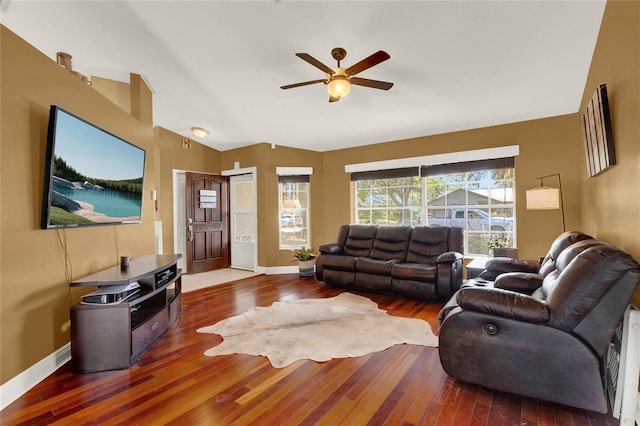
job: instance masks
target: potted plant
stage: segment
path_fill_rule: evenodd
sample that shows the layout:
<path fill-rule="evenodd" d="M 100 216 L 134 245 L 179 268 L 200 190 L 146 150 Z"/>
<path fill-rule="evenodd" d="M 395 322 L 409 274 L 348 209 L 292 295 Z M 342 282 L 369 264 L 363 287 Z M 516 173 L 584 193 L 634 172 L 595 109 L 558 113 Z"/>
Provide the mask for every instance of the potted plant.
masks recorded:
<path fill-rule="evenodd" d="M 300 276 L 311 276 L 314 274 L 314 270 L 316 254 L 314 254 L 311 248 L 302 247 L 299 249 L 294 249 L 293 253 L 294 258 L 298 261 L 299 272 Z"/>
<path fill-rule="evenodd" d="M 508 242 L 504 240 L 500 239 L 490 239 L 487 243 L 488 248 L 491 256 L 496 257 L 507 257 L 518 258 L 518 249 L 509 246 Z"/>

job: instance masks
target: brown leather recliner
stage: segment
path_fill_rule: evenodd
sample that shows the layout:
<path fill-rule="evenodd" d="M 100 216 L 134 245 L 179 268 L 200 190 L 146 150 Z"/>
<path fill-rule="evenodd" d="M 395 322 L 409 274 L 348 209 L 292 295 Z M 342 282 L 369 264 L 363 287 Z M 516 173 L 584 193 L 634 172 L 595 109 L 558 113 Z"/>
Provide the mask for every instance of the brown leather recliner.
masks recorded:
<path fill-rule="evenodd" d="M 640 280 L 640 266 L 636 260 L 622 250 L 605 243 L 584 240 L 565 248 L 554 263 L 554 268 L 546 274 L 541 287 L 529 295 L 493 287 L 463 288 L 455 294 L 457 306 L 445 314 L 439 334 L 439 353 L 442 366 L 447 373 L 455 378 L 491 388 L 604 413 L 608 410 L 603 372 L 608 345 L 623 314 Z"/>
<path fill-rule="evenodd" d="M 578 252 L 596 244 L 603 244 L 589 235 L 578 231 L 566 231 L 555 239 L 546 255 L 541 263 L 534 261 L 519 260 L 507 257 L 499 257 L 493 258 L 486 262 L 484 271 L 475 279 L 468 280 L 460 287 L 490 287 L 508 290 L 530 295 L 541 286 L 545 277 L 555 269 L 556 261 L 565 249 L 571 246 L 575 257 Z M 454 294 L 439 312 L 438 318 L 440 325 L 448 313 L 448 312 L 458 306 L 456 293 Z"/>
<path fill-rule="evenodd" d="M 484 271 L 479 274 L 478 278 L 490 281 L 495 281 L 494 286 L 497 288 L 502 288 L 530 294 L 542 284 L 544 277 L 554 270 L 556 261 L 562 252 L 567 248 L 577 242 L 588 240 L 592 242 L 599 243 L 591 236 L 579 231 L 566 231 L 558 236 L 552 244 L 548 252 L 541 263 L 533 261 L 519 260 L 506 257 L 498 257 L 491 259 L 486 263 Z M 581 245 L 584 249 L 590 245 Z"/>

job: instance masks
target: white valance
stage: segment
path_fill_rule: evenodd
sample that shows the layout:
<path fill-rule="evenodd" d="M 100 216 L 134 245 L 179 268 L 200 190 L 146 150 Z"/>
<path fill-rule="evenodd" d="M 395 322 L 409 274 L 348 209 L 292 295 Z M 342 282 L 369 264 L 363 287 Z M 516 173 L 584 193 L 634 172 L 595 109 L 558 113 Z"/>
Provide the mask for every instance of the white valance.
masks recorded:
<path fill-rule="evenodd" d="M 304 175 L 309 176 L 313 174 L 313 167 L 276 167 L 276 172 L 278 176 L 295 176 Z"/>
<path fill-rule="evenodd" d="M 512 157 L 519 155 L 519 145 L 506 146 L 474 150 L 462 151 L 424 156 L 380 161 L 345 165 L 345 172 L 350 173 L 369 171 L 395 169 L 444 164 L 473 161 Z"/>

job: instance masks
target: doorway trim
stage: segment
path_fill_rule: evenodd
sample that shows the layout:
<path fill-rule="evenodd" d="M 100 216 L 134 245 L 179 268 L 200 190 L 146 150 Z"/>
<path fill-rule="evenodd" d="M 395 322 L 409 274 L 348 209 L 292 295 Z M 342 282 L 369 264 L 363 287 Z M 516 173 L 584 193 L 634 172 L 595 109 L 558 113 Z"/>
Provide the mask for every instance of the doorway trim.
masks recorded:
<path fill-rule="evenodd" d="M 258 212 L 257 183 L 257 167 L 249 167 L 241 168 L 237 167 L 233 169 L 220 171 L 222 176 L 251 175 L 253 180 L 253 202 Z M 254 259 L 253 272 L 266 272 L 258 267 L 258 228 L 257 223 L 258 219 L 258 215 L 254 214 L 254 221 L 253 225 L 255 238 L 254 243 L 254 250 L 253 257 Z M 230 189 L 230 193 L 236 189 L 232 185 L 229 185 Z"/>
<path fill-rule="evenodd" d="M 177 267 L 181 269 L 185 273 L 187 273 L 186 266 L 186 251 L 183 243 L 186 239 L 186 219 L 180 223 L 179 219 L 186 216 L 185 208 L 186 208 L 184 196 L 182 199 L 178 196 L 180 191 L 179 186 L 180 180 L 179 176 L 182 175 L 182 182 L 184 182 L 184 178 L 186 171 L 181 169 L 172 169 L 173 179 L 173 223 L 174 245 L 174 253 L 181 253 L 182 255 L 178 261 Z"/>

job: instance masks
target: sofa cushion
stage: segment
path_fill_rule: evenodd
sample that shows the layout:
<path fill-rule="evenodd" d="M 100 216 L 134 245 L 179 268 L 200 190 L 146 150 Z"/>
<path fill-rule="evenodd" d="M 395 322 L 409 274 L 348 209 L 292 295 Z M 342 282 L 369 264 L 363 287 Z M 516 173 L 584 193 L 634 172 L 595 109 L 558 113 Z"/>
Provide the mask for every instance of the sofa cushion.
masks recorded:
<path fill-rule="evenodd" d="M 347 237 L 348 237 L 351 226 L 352 225 L 346 224 L 340 226 L 338 234 L 336 241 L 336 244 L 343 246 L 346 244 Z"/>
<path fill-rule="evenodd" d="M 556 262 L 561 253 L 568 247 L 580 241 L 589 240 L 594 240 L 591 236 L 578 231 L 566 231 L 555 239 L 547 254 L 541 264 L 538 273 L 543 276 L 545 276 L 556 268 Z"/>
<path fill-rule="evenodd" d="M 353 287 L 355 280 L 355 272 L 351 271 L 342 271 L 329 269 L 324 271 L 324 275 L 326 282 L 330 283 L 335 286 L 342 287 Z"/>
<path fill-rule="evenodd" d="M 436 286 L 435 282 L 428 282 L 407 280 L 392 278 L 391 287 L 393 292 L 401 296 L 430 301 L 437 300 Z"/>
<path fill-rule="evenodd" d="M 587 249 L 594 246 L 603 245 L 607 245 L 609 244 L 600 241 L 594 240 L 583 240 L 571 245 L 564 250 L 560 253 L 556 260 L 556 269 L 561 272 L 568 267 L 569 264 L 581 253 Z"/>
<path fill-rule="evenodd" d="M 370 257 L 376 259 L 387 260 L 396 259 L 403 262 L 405 259 L 412 228 L 405 226 L 379 226 L 375 238 L 371 252 Z"/>
<path fill-rule="evenodd" d="M 391 271 L 393 266 L 399 262 L 397 259 L 385 260 L 375 259 L 367 257 L 358 257 L 355 262 L 355 270 L 358 272 L 363 272 L 371 274 L 391 276 Z"/>
<path fill-rule="evenodd" d="M 351 225 L 349 228 L 349 232 L 345 243 L 344 250 L 345 254 L 352 256 L 369 256 L 375 238 L 377 227 L 374 225 Z"/>
<path fill-rule="evenodd" d="M 406 262 L 413 263 L 434 263 L 437 256 L 445 252 L 450 251 L 448 242 L 449 238 L 449 227 L 424 227 L 415 227 L 412 231 L 406 258 Z"/>
<path fill-rule="evenodd" d="M 394 265 L 391 271 L 391 276 L 398 279 L 425 282 L 435 282 L 437 275 L 437 266 L 435 265 L 408 263 L 400 263 L 395 265 Z"/>
<path fill-rule="evenodd" d="M 356 258 L 352 256 L 340 255 L 331 255 L 329 256 L 323 256 L 323 267 L 325 270 L 328 269 L 340 271 L 355 271 L 355 262 Z"/>
<path fill-rule="evenodd" d="M 357 271 L 355 274 L 355 278 L 354 287 L 361 289 L 371 290 L 378 292 L 390 293 L 392 291 L 391 286 L 391 277 L 388 275 L 380 275 Z"/>
<path fill-rule="evenodd" d="M 548 296 L 546 301 L 551 311 L 551 325 L 564 330 L 572 330 L 581 322 L 589 311 L 593 311 L 614 286 L 620 289 L 627 279 L 625 275 L 630 274 L 632 283 L 626 290 L 631 296 L 640 277 L 640 269 L 634 259 L 628 254 L 617 248 L 605 243 L 594 245 L 579 253 L 562 272 L 558 277 L 552 292 Z M 604 311 L 607 317 L 612 317 L 613 313 Z"/>
<path fill-rule="evenodd" d="M 565 248 L 554 261 L 554 269 L 548 272 L 547 273 L 543 281 L 540 294 L 542 299 L 547 299 L 553 292 L 555 288 L 557 279 L 562 271 L 567 268 L 570 263 L 581 253 L 587 249 L 594 246 L 606 244 L 600 241 L 592 239 L 586 239 L 575 243 Z"/>

